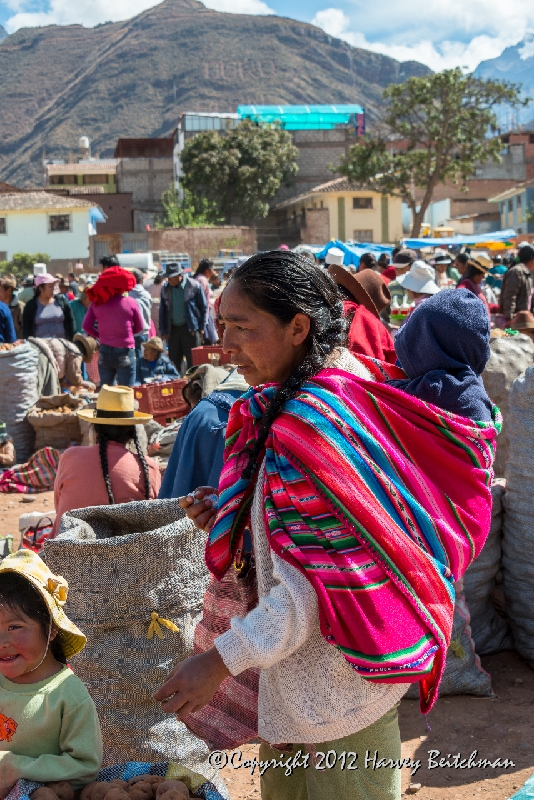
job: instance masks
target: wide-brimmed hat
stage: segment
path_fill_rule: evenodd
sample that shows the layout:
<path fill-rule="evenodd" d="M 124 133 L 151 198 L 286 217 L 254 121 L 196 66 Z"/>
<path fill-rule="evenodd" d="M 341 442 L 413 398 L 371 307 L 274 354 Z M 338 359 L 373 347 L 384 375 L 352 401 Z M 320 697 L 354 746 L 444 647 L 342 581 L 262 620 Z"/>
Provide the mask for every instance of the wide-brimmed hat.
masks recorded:
<path fill-rule="evenodd" d="M 164 277 L 170 278 L 178 276 L 184 274 L 184 269 L 180 263 L 176 262 L 168 262 L 164 273 Z"/>
<path fill-rule="evenodd" d="M 422 260 L 417 260 L 411 264 L 409 272 L 397 278 L 397 282 L 404 288 L 417 293 L 433 295 L 441 291 L 435 281 L 435 269 Z"/>
<path fill-rule="evenodd" d="M 451 264 L 452 260 L 449 254 L 441 252 L 437 254 L 435 254 L 434 261 L 435 264 Z"/>
<path fill-rule="evenodd" d="M 54 575 L 41 558 L 31 550 L 23 549 L 9 555 L 0 562 L 0 574 L 12 572 L 21 575 L 32 584 L 42 597 L 48 609 L 53 625 L 57 628 L 64 654 L 67 660 L 81 651 L 86 643 L 86 637 L 66 615 L 63 610 L 68 594 L 68 583 L 62 576 Z"/>
<path fill-rule="evenodd" d="M 34 281 L 34 285 L 37 286 L 48 284 L 52 284 L 57 283 L 59 279 L 49 273 L 40 274 L 36 275 Z"/>
<path fill-rule="evenodd" d="M 97 348 L 97 342 L 93 337 L 80 333 L 76 333 L 73 338 L 73 342 L 77 345 L 82 355 L 82 359 L 84 363 L 90 363 Z"/>
<path fill-rule="evenodd" d="M 145 343 L 141 343 L 143 348 L 151 348 L 161 353 L 165 351 L 165 347 L 164 347 L 162 339 L 156 336 L 149 338 Z"/>
<path fill-rule="evenodd" d="M 98 394 L 96 409 L 81 409 L 76 412 L 81 419 L 96 424 L 118 425 L 122 426 L 148 423 L 152 419 L 152 415 L 134 410 L 134 392 L 130 387 L 120 386 L 111 386 L 104 384 Z"/>
<path fill-rule="evenodd" d="M 336 265 L 343 266 L 344 260 L 344 254 L 342 250 L 334 247 L 329 250 L 325 258 L 325 263 L 328 265 Z"/>
<path fill-rule="evenodd" d="M 490 258 L 484 255 L 480 254 L 471 254 L 470 259 L 468 263 L 472 265 L 477 269 L 485 274 L 489 272 L 493 267 L 493 263 Z"/>
<path fill-rule="evenodd" d="M 328 271 L 336 283 L 342 286 L 353 296 L 355 300 L 366 308 L 377 317 L 391 303 L 391 295 L 387 286 L 381 276 L 375 271 L 368 269 L 354 275 L 344 268 L 333 264 L 328 267 Z"/>
<path fill-rule="evenodd" d="M 509 328 L 515 330 L 534 330 L 534 314 L 528 311 L 524 310 L 517 313 L 510 321 Z"/>

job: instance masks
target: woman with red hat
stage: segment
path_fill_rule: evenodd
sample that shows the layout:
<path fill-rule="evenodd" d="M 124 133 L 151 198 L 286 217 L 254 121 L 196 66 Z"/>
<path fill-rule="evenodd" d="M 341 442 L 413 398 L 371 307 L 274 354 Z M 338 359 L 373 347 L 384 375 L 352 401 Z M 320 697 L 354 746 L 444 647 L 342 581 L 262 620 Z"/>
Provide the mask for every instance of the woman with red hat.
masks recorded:
<path fill-rule="evenodd" d="M 119 267 L 110 267 L 101 273 L 94 286 L 86 291 L 91 302 L 83 322 L 83 329 L 89 335 L 99 340 L 99 356 L 98 367 L 102 385 L 113 385 L 115 378 L 120 386 L 134 386 L 136 371 L 135 344 L 134 336 L 144 330 L 144 322 L 138 304 L 128 293 L 135 285 L 135 277 L 129 272 Z"/>

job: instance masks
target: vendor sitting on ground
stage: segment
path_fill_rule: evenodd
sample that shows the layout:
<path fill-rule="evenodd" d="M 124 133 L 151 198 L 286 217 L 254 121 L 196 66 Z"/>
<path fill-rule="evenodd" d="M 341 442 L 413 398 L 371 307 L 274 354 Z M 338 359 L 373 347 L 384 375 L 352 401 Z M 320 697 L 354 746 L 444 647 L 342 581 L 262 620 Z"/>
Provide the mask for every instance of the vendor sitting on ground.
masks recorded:
<path fill-rule="evenodd" d="M 6 423 L 0 421 L 0 469 L 13 466 L 15 464 L 16 456 L 12 437 L 8 433 Z"/>
<path fill-rule="evenodd" d="M 179 379 L 180 375 L 174 364 L 164 355 L 165 349 L 161 337 L 152 337 L 145 343 L 142 346 L 143 357 L 139 359 L 138 370 L 139 382 L 143 384 L 149 379 L 158 378 L 165 376 Z"/>
<path fill-rule="evenodd" d="M 62 515 L 71 510 L 90 506 L 111 504 L 157 498 L 161 483 L 161 475 L 157 463 L 142 452 L 136 429 L 136 424 L 146 424 L 153 418 L 150 414 L 134 411 L 134 392 L 129 387 L 104 385 L 100 390 L 96 409 L 80 409 L 77 413 L 80 418 L 95 425 L 98 438 L 98 445 L 86 447 L 72 447 L 65 451 L 61 457 L 54 486 L 54 499 L 56 518 L 52 536 L 56 535 Z M 137 455 L 127 448 L 133 444 Z"/>

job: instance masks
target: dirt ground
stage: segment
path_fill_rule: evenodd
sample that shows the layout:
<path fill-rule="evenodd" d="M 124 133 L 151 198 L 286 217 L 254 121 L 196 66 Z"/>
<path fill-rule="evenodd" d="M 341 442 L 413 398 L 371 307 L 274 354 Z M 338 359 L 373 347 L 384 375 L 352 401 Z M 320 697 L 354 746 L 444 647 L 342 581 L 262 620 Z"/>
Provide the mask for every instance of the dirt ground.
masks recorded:
<path fill-rule="evenodd" d="M 402 785 L 405 792 L 410 782 L 422 784 L 417 793 L 418 800 L 464 800 L 481 797 L 487 800 L 508 800 L 534 772 L 534 673 L 515 652 L 504 652 L 482 658 L 483 667 L 490 673 L 496 699 L 457 696 L 440 698 L 427 720 L 420 714 L 417 700 L 402 700 L 400 710 L 400 722 L 403 758 L 422 761 L 421 767 L 413 778 L 408 769 L 402 768 Z M 0 535 L 17 534 L 19 515 L 30 511 L 48 511 L 53 509 L 53 492 L 35 495 L 32 503 L 23 502 L 22 495 L 0 495 Z M 233 800 L 256 800 L 260 797 L 258 771 L 252 776 L 244 769 L 233 769 L 227 766 L 222 772 Z M 429 769 L 429 750 L 440 750 L 440 756 L 433 754 L 433 759 L 452 757 L 458 753 L 467 760 L 473 751 L 478 751 L 476 758 L 510 760 L 514 765 L 507 768 L 465 769 L 444 766 Z M 258 756 L 259 745 L 248 745 L 242 748 L 243 759 L 251 759 Z M 359 764 L 366 755 L 359 754 Z"/>

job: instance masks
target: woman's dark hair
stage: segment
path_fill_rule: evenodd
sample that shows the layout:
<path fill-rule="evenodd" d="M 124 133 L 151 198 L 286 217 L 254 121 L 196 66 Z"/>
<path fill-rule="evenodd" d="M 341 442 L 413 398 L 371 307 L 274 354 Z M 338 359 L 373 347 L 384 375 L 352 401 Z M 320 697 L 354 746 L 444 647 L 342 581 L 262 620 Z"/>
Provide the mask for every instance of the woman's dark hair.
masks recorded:
<path fill-rule="evenodd" d="M 464 279 L 472 279 L 473 277 L 477 277 L 485 274 L 483 269 L 479 267 L 473 262 L 469 260 L 467 268 L 464 273 L 462 277 Z"/>
<path fill-rule="evenodd" d="M 48 639 L 51 620 L 49 611 L 43 598 L 37 589 L 23 576 L 14 572 L 5 572 L 0 575 L 0 606 L 6 606 L 13 611 L 19 611 L 29 618 L 39 623 L 45 639 Z M 50 644 L 50 650 L 57 661 L 61 663 L 66 663 L 61 640 L 61 631 Z"/>
<path fill-rule="evenodd" d="M 360 268 L 368 268 L 377 271 L 377 263 L 374 255 L 370 253 L 364 253 L 360 259 Z"/>
<path fill-rule="evenodd" d="M 260 424 L 256 441 L 248 452 L 248 461 L 241 476 L 248 480 L 254 475 L 271 426 L 286 402 L 295 397 L 304 383 L 322 369 L 335 349 L 344 346 L 346 339 L 346 322 L 343 316 L 343 303 L 335 283 L 328 273 L 297 253 L 277 250 L 253 256 L 235 270 L 231 282 L 243 292 L 253 305 L 278 319 L 283 324 L 289 324 L 297 313 L 303 313 L 310 318 L 310 331 L 306 341 L 307 353 L 303 360 L 277 390 L 266 409 Z"/>
<path fill-rule="evenodd" d="M 529 245 L 523 245 L 518 252 L 518 258 L 521 263 L 526 264 L 534 260 L 534 248 Z"/>
<path fill-rule="evenodd" d="M 209 271 L 209 270 L 213 270 L 213 262 L 209 259 L 202 259 L 199 264 L 195 272 L 194 277 L 198 275 L 202 275 Z"/>
<path fill-rule="evenodd" d="M 105 269 L 111 267 L 116 267 L 120 266 L 118 259 L 115 254 L 110 256 L 105 256 L 100 259 L 99 264 Z"/>
<path fill-rule="evenodd" d="M 154 284 L 157 285 L 158 285 L 163 282 L 163 273 L 159 272 L 155 277 L 154 280 Z"/>
<path fill-rule="evenodd" d="M 466 253 L 459 253 L 456 257 L 455 261 L 456 260 L 462 264 L 465 265 L 469 262 L 469 255 Z"/>
<path fill-rule="evenodd" d="M 109 502 L 112 506 L 115 502 L 109 472 L 107 453 L 107 444 L 111 441 L 124 445 L 133 440 L 139 458 L 141 462 L 145 481 L 145 498 L 150 500 L 150 480 L 148 466 L 138 438 L 137 430 L 135 426 L 104 425 L 96 425 L 97 431 L 101 466 L 108 496 Z"/>

